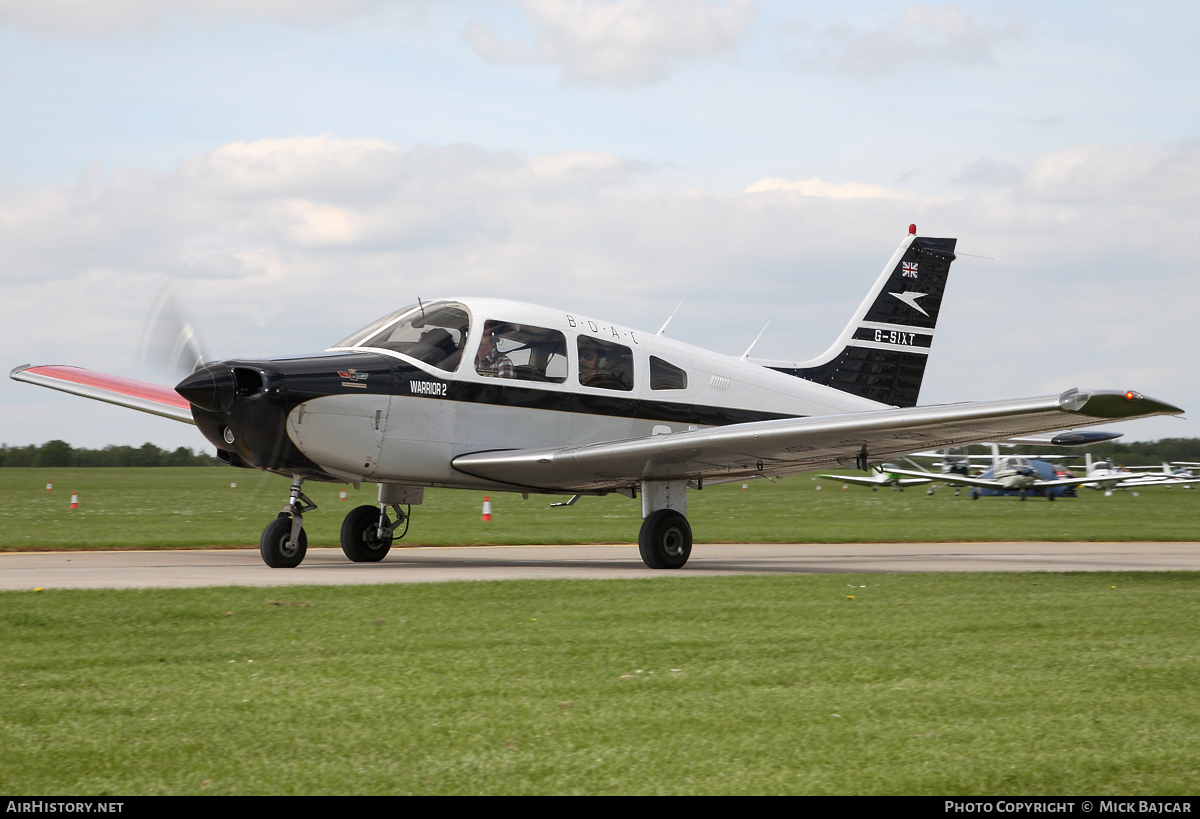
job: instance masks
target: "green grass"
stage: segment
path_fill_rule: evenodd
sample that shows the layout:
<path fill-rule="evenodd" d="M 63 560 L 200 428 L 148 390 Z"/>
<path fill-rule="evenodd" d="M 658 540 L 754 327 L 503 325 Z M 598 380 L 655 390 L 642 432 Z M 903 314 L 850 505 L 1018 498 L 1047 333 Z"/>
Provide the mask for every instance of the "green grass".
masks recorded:
<path fill-rule="evenodd" d="M 773 483 L 759 481 L 713 486 L 689 493 L 689 517 L 698 542 L 808 542 L 1078 540 L 1195 540 L 1200 538 L 1200 491 L 1158 488 L 1142 490 L 1138 497 L 1119 491 L 1109 498 L 1090 490 L 1080 490 L 1081 497 L 1052 503 L 1040 499 L 988 498 L 972 501 L 944 488 L 931 498 L 921 490 L 872 492 L 855 486 L 842 492 L 839 482 L 799 475 Z M 262 473 L 222 468 L 0 469 L 0 549 L 252 546 L 287 498 L 288 480 Z M 553 497 L 492 493 L 493 521 L 480 522 L 483 492 L 432 489 L 414 513 L 411 531 L 402 544 L 625 543 L 637 541 L 641 504 L 621 496 L 585 497 L 571 508 L 549 509 Z M 310 545 L 337 546 L 342 517 L 356 505 L 375 502 L 374 485 L 349 490 L 347 503 L 338 501 L 339 485 L 308 483 L 304 489 L 321 507 L 304 520 Z M 79 492 L 80 509 L 68 509 L 71 491 Z"/>
<path fill-rule="evenodd" d="M 632 581 L 526 581 L 271 589 L 105 590 L 0 593 L 0 748 L 0 792 L 25 794 L 650 793 L 1193 794 L 1200 790 L 1199 573 L 846 575 L 659 579 Z"/>

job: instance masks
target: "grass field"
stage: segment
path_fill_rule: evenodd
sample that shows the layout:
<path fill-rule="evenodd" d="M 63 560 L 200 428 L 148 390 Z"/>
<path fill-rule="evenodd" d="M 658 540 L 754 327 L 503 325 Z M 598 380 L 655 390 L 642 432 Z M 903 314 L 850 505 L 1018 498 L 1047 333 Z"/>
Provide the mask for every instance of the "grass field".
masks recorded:
<path fill-rule="evenodd" d="M 386 586 L 0 592 L 4 650 L 0 663 L 0 791 L 11 794 L 658 793 L 1190 794 L 1200 791 L 1200 574 L 929 574 L 651 579 L 636 581 L 513 581 Z"/>
<path fill-rule="evenodd" d="M 1200 540 L 1200 491 L 1158 488 L 1104 497 L 1102 493 L 1080 489 L 1080 497 L 1051 503 L 1043 499 L 984 498 L 974 502 L 943 487 L 931 498 L 921 489 L 898 492 L 853 487 L 843 492 L 839 483 L 802 474 L 771 483 L 766 481 L 720 485 L 689 493 L 689 517 L 698 542 L 791 542 L 1080 540 Z M 288 481 L 273 475 L 226 468 L 0 469 L 0 549 L 256 546 L 262 529 L 287 500 Z M 428 489 L 424 505 L 413 508 L 413 524 L 403 545 L 636 542 L 641 504 L 624 497 L 584 498 L 571 508 L 549 509 L 553 497 L 492 494 L 493 521 L 480 521 L 483 493 Z M 348 490 L 348 501 L 338 501 L 339 485 L 308 483 L 304 489 L 321 507 L 304 519 L 310 545 L 337 546 L 342 517 L 354 506 L 375 501 L 374 484 Z M 69 509 L 71 491 L 79 492 L 80 509 Z"/>

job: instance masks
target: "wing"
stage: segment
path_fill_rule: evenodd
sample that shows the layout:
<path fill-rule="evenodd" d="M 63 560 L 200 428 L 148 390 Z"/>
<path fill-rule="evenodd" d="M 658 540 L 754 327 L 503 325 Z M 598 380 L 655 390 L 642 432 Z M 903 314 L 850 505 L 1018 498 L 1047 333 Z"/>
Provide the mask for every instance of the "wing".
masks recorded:
<path fill-rule="evenodd" d="M 877 477 L 869 477 L 828 474 L 820 474 L 819 477 L 861 486 L 874 487 L 886 486 L 888 484 Z"/>
<path fill-rule="evenodd" d="M 195 424 L 191 411 L 191 404 L 172 388 L 129 378 L 99 373 L 76 367 L 55 365 L 34 367 L 27 365 L 13 369 L 9 376 L 13 379 L 39 385 L 188 423 Z"/>
<path fill-rule="evenodd" d="M 975 478 L 952 474 L 939 474 L 936 479 L 951 485 L 960 485 L 999 489 L 1009 489 L 1003 482 L 989 479 Z M 1098 482 L 1096 477 L 1074 478 L 1050 480 L 1035 478 L 1031 488 L 1049 488 L 1075 486 Z M 896 474 L 915 475 L 922 474 L 913 471 L 899 470 L 892 470 Z"/>
<path fill-rule="evenodd" d="M 465 454 L 453 459 L 453 467 L 463 473 L 513 486 L 568 493 L 604 491 L 634 486 L 643 480 L 713 480 L 762 475 L 776 475 L 854 463 L 879 464 L 892 457 L 918 451 L 1104 423 L 1114 420 L 1182 413 L 1179 408 L 1133 393 L 1070 391 L 1058 396 L 895 409 L 749 423 L 562 449 L 490 451 Z"/>
<path fill-rule="evenodd" d="M 1196 483 L 1200 483 L 1200 478 L 1177 478 L 1162 476 L 1143 476 L 1145 477 L 1130 478 L 1122 480 L 1115 484 L 1116 488 L 1135 488 L 1149 486 L 1161 486 L 1188 485 Z"/>
<path fill-rule="evenodd" d="M 975 478 L 952 473 L 941 473 L 936 476 L 935 480 L 951 485 L 975 486 L 984 488 L 1003 489 L 1005 488 L 1001 482 L 989 479 Z M 914 471 L 902 470 L 892 470 L 897 474 L 912 475 L 921 474 Z"/>
<path fill-rule="evenodd" d="M 896 484 L 903 487 L 931 483 L 933 478 L 909 478 L 890 480 L 879 477 L 867 477 L 838 474 L 820 474 L 819 477 L 856 485 L 874 487 L 872 488 L 886 487 Z M 899 474 L 892 470 L 888 470 L 894 474 Z"/>

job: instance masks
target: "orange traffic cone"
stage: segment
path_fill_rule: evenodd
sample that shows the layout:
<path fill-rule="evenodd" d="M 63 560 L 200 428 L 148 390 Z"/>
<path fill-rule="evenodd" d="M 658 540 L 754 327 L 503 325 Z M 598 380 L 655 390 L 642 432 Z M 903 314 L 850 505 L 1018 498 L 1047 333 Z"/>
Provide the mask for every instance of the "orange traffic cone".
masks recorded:
<path fill-rule="evenodd" d="M 237 486 L 236 482 L 231 482 L 231 489 L 235 489 L 238 487 Z"/>
<path fill-rule="evenodd" d="M 74 509 L 79 507 L 77 492 L 72 492 L 70 506 L 68 507 Z"/>
<path fill-rule="evenodd" d="M 339 499 L 341 501 L 346 501 L 346 488 L 343 486 L 341 489 Z"/>
<path fill-rule="evenodd" d="M 52 491 L 52 483 L 47 483 L 46 486 L 46 491 L 48 492 Z"/>
<path fill-rule="evenodd" d="M 482 521 L 486 522 L 491 521 L 492 517 L 491 512 L 490 496 L 485 495 L 482 510 Z"/>

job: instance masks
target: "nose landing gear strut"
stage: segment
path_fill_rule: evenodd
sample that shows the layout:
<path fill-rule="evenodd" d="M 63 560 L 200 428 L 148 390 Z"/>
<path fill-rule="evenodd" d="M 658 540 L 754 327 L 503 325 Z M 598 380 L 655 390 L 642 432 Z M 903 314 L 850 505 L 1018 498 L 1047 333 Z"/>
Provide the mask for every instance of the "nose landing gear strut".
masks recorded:
<path fill-rule="evenodd" d="M 303 479 L 299 476 L 294 476 L 287 505 L 280 511 L 275 519 L 264 530 L 260 539 L 260 553 L 265 564 L 272 568 L 294 568 L 303 561 L 307 548 L 307 537 L 303 529 L 303 514 L 318 507 L 301 490 Z"/>

